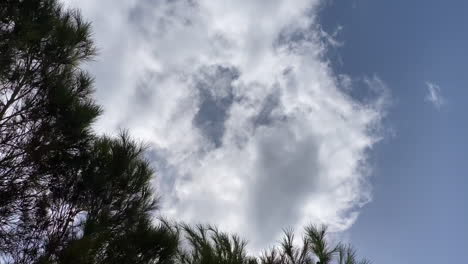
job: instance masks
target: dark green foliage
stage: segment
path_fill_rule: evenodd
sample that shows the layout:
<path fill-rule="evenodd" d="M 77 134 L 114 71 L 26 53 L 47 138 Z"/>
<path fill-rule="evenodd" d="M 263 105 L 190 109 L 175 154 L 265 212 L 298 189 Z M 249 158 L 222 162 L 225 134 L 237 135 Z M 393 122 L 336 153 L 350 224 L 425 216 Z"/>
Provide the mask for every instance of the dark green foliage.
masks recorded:
<path fill-rule="evenodd" d="M 302 238 L 302 244 L 299 248 L 296 244 L 295 246 L 294 234 L 292 230 L 287 230 L 284 232 L 284 236 L 280 246 L 280 255 L 283 263 L 292 264 L 311 264 L 313 263 L 310 252 L 311 246 L 311 240 L 307 238 Z"/>
<path fill-rule="evenodd" d="M 310 241 L 311 247 L 312 252 L 316 255 L 319 260 L 320 264 L 326 264 L 330 263 L 334 255 L 337 251 L 338 247 L 330 247 L 326 239 L 327 230 L 325 226 L 319 227 L 314 226 L 310 226 L 306 228 L 307 237 Z"/>
<path fill-rule="evenodd" d="M 5 0 L 0 5 L 0 199 L 0 250 L 11 257 L 17 262 L 31 262 L 49 250 L 54 251 L 61 242 L 72 233 L 71 221 L 78 212 L 72 200 L 77 198 L 73 190 L 82 165 L 85 161 L 91 140 L 90 125 L 100 112 L 99 107 L 91 100 L 91 77 L 76 66 L 83 60 L 90 59 L 94 51 L 89 35 L 89 24 L 83 23 L 78 13 L 64 10 L 54 1 L 19 1 Z"/>
<path fill-rule="evenodd" d="M 127 135 L 122 135 L 118 140 L 103 138 L 96 140 L 91 151 L 90 163 L 83 173 L 80 192 L 85 205 L 86 219 L 82 224 L 82 235 L 68 242 L 69 245 L 60 256 L 61 263 L 69 263 L 70 259 L 75 259 L 75 263 L 115 263 L 119 262 L 128 263 L 150 263 L 156 258 L 161 264 L 172 258 L 176 250 L 178 242 L 177 237 L 167 225 L 163 224 L 155 227 L 150 222 L 151 212 L 155 210 L 156 202 L 153 196 L 153 192 L 149 186 L 149 182 L 153 174 L 145 160 L 141 158 L 142 148 L 130 140 Z"/>
<path fill-rule="evenodd" d="M 187 264 L 299 264 L 314 264 L 318 263 L 337 264 L 370 264 L 367 260 L 358 261 L 355 250 L 350 246 L 344 246 L 340 244 L 330 247 L 331 242 L 327 238 L 327 231 L 325 227 L 308 226 L 305 230 L 305 235 L 300 243 L 296 243 L 293 232 L 290 230 L 285 231 L 283 237 L 278 246 L 266 251 L 259 257 L 249 255 L 246 250 L 246 242 L 235 235 L 231 235 L 218 231 L 215 227 L 198 225 L 194 227 L 186 225 L 175 225 L 174 229 L 180 237 L 181 242 L 177 256 L 176 263 Z"/>
<path fill-rule="evenodd" d="M 338 263 L 341 264 L 368 264 L 372 263 L 370 261 L 366 259 L 358 260 L 357 257 L 356 250 L 351 247 L 353 246 L 347 245 L 339 245 L 337 249 L 338 255 Z"/>
<path fill-rule="evenodd" d="M 164 261 L 172 256 L 176 249 L 177 239 L 165 225 L 155 226 L 150 222 L 150 214 L 155 209 L 156 201 L 149 186 L 149 181 L 153 173 L 141 155 L 143 149 L 125 135 L 118 139 L 96 137 L 91 131 L 91 124 L 101 111 L 92 99 L 92 77 L 79 67 L 81 63 L 92 58 L 95 51 L 90 35 L 90 25 L 84 22 L 77 11 L 65 10 L 55 0 L 5 0 L 0 3 L 0 253 L 5 262 L 20 263 L 113 263 L 117 262 L 146 263 L 155 260 Z"/>
<path fill-rule="evenodd" d="M 177 263 L 186 264 L 252 264 L 256 263 L 256 259 L 247 255 L 245 249 L 246 245 L 246 241 L 242 240 L 237 236 L 224 233 L 213 227 L 198 225 L 194 227 L 187 225 L 183 225 L 179 227 L 179 234 L 183 234 L 186 244 L 182 243 L 178 254 Z"/>

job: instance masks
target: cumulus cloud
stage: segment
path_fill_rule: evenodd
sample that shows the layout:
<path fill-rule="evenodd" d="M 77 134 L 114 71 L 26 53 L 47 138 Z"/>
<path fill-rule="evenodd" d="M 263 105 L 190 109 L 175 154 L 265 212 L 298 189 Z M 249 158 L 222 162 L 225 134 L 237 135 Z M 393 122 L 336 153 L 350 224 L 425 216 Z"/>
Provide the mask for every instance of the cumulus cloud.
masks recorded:
<path fill-rule="evenodd" d="M 379 129 L 385 106 L 384 83 L 375 76 L 357 86 L 349 76 L 335 74 L 326 59 L 327 48 L 338 45 L 334 35 L 325 34 L 316 22 L 320 0 L 245 0 L 233 1 L 189 0 L 155 1 L 105 0 L 66 0 L 67 5 L 80 7 L 87 18 L 92 20 L 100 57 L 88 67 L 96 74 L 97 99 L 104 107 L 105 113 L 96 126 L 97 130 L 105 132 L 128 128 L 133 135 L 150 143 L 151 149 L 148 155 L 157 169 L 157 187 L 162 197 L 162 214 L 190 222 L 210 222 L 248 238 L 254 250 L 274 242 L 284 227 L 300 227 L 308 223 L 326 223 L 338 231 L 347 229 L 356 220 L 359 208 L 369 201 L 371 196 L 368 178 L 371 169 L 367 162 L 369 151 L 379 139 Z M 376 96 L 360 101 L 350 94 L 351 89 L 369 89 Z"/>
<path fill-rule="evenodd" d="M 435 106 L 438 110 L 439 109 L 445 104 L 445 98 L 441 95 L 441 91 L 440 87 L 436 84 L 431 82 L 426 82 L 427 92 L 426 96 L 425 97 L 425 101 L 430 103 Z"/>

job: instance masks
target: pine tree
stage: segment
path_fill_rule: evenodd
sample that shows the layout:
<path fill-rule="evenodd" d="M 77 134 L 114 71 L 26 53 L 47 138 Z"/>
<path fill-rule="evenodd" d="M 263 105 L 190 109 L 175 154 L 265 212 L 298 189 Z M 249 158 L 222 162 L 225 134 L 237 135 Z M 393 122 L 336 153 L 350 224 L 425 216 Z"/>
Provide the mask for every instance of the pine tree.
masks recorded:
<path fill-rule="evenodd" d="M 175 263 L 186 264 L 371 264 L 366 259 L 358 260 L 356 252 L 350 245 L 344 245 L 339 243 L 333 244 L 328 237 L 327 227 L 323 226 L 317 226 L 311 225 L 306 227 L 301 243 L 296 243 L 293 230 L 285 230 L 283 237 L 278 246 L 263 251 L 260 257 L 248 255 L 246 248 L 247 242 L 237 236 L 221 232 L 216 227 L 200 225 L 195 226 L 174 224 L 173 230 L 180 236 L 180 245 Z"/>
<path fill-rule="evenodd" d="M 174 253 L 177 242 L 176 237 L 163 225 L 154 227 L 149 216 L 155 210 L 156 201 L 149 186 L 149 180 L 153 173 L 142 156 L 142 148 L 125 135 L 118 139 L 96 137 L 91 130 L 92 123 L 100 113 L 100 109 L 92 99 L 92 77 L 79 66 L 93 57 L 95 50 L 90 35 L 90 25 L 83 20 L 77 11 L 64 9 L 54 0 L 5 0 L 0 3 L 0 193 L 0 252 L 5 262 L 18 263 L 114 263 L 120 261 L 128 261 L 132 263 L 145 263 L 156 260 L 163 262 Z"/>

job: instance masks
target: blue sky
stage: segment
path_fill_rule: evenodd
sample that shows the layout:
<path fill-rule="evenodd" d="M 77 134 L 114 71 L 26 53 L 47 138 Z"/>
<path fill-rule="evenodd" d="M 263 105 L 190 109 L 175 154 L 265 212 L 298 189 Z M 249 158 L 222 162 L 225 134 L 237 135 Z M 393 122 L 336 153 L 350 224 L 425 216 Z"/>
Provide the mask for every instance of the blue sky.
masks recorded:
<path fill-rule="evenodd" d="M 452 1 L 355 0 L 350 1 L 298 0 L 240 0 L 236 1 L 188 0 L 159 1 L 139 0 L 63 0 L 67 5 L 80 8 L 86 18 L 92 22 L 99 57 L 87 66 L 96 77 L 96 94 L 98 102 L 103 105 L 104 114 L 94 128 L 99 132 L 111 134 L 123 128 L 149 145 L 148 157 L 158 173 L 155 186 L 162 197 L 161 214 L 192 223 L 209 222 L 247 238 L 253 251 L 272 245 L 281 234 L 282 228 L 291 227 L 298 231 L 307 223 L 324 223 L 355 245 L 361 254 L 378 263 L 441 263 L 460 262 L 465 248 L 467 214 L 463 203 L 468 182 L 464 177 L 468 165 L 464 162 L 468 128 L 464 121 L 468 76 L 465 72 L 468 38 L 466 31 L 468 2 Z"/>
<path fill-rule="evenodd" d="M 373 159 L 376 169 L 372 178 L 373 200 L 361 212 L 360 218 L 351 229 L 353 243 L 376 263 L 461 263 L 466 249 L 468 212 L 466 206 L 468 185 L 466 155 L 468 128 L 466 124 L 466 105 L 468 77 L 466 73 L 467 61 L 468 34 L 466 30 L 468 2 L 463 1 L 336 1 L 325 9 L 322 15 L 323 27 L 333 28 L 340 24 L 344 27 L 340 38 L 345 44 L 336 51 L 344 62 L 334 64 L 338 71 L 356 76 L 374 72 L 390 87 L 393 101 L 385 124 L 394 130 L 395 135 L 384 140 L 375 148 Z M 423 99 L 428 93 L 426 82 L 433 82 L 440 86 L 440 92 L 447 102 L 438 109 Z"/>

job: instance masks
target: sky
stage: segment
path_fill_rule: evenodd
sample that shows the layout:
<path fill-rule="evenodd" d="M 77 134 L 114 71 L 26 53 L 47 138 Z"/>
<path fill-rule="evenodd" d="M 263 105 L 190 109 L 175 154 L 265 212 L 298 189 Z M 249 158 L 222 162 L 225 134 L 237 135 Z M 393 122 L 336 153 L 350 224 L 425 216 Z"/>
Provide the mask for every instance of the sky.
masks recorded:
<path fill-rule="evenodd" d="M 321 15 L 321 22 L 327 30 L 341 24 L 343 28 L 340 40 L 345 44 L 333 54 L 345 63 L 336 63 L 335 70 L 353 76 L 358 76 L 372 72 L 379 76 L 391 90 L 392 102 L 383 126 L 393 131 L 393 136 L 388 136 L 379 143 L 372 154 L 372 163 L 375 169 L 371 179 L 373 199 L 361 211 L 359 218 L 350 229 L 351 239 L 363 255 L 367 256 L 376 263 L 463 263 L 466 247 L 468 212 L 466 208 L 468 181 L 466 177 L 467 173 L 466 152 L 468 129 L 466 121 L 466 104 L 468 77 L 465 73 L 468 41 L 468 34 L 466 30 L 468 1 L 402 1 L 364 0 L 360 1 L 336 1 L 327 7 Z"/>
<path fill-rule="evenodd" d="M 156 170 L 155 189 L 161 197 L 161 215 L 193 223 L 211 223 L 247 238 L 253 252 L 274 244 L 284 228 L 293 228 L 298 232 L 308 223 L 326 223 L 331 230 L 356 246 L 361 254 L 376 263 L 460 263 L 466 246 L 468 212 L 466 206 L 468 181 L 465 177 L 468 165 L 464 162 L 467 130 L 465 118 L 468 75 L 465 74 L 468 37 L 466 30 L 468 1 L 302 0 L 248 0 L 226 1 L 200 0 L 102 0 L 63 0 L 67 6 L 80 8 L 84 17 L 91 22 L 99 56 L 85 67 L 95 75 L 96 98 L 105 111 L 94 127 L 99 133 L 114 134 L 123 128 L 148 145 L 147 157 Z"/>

